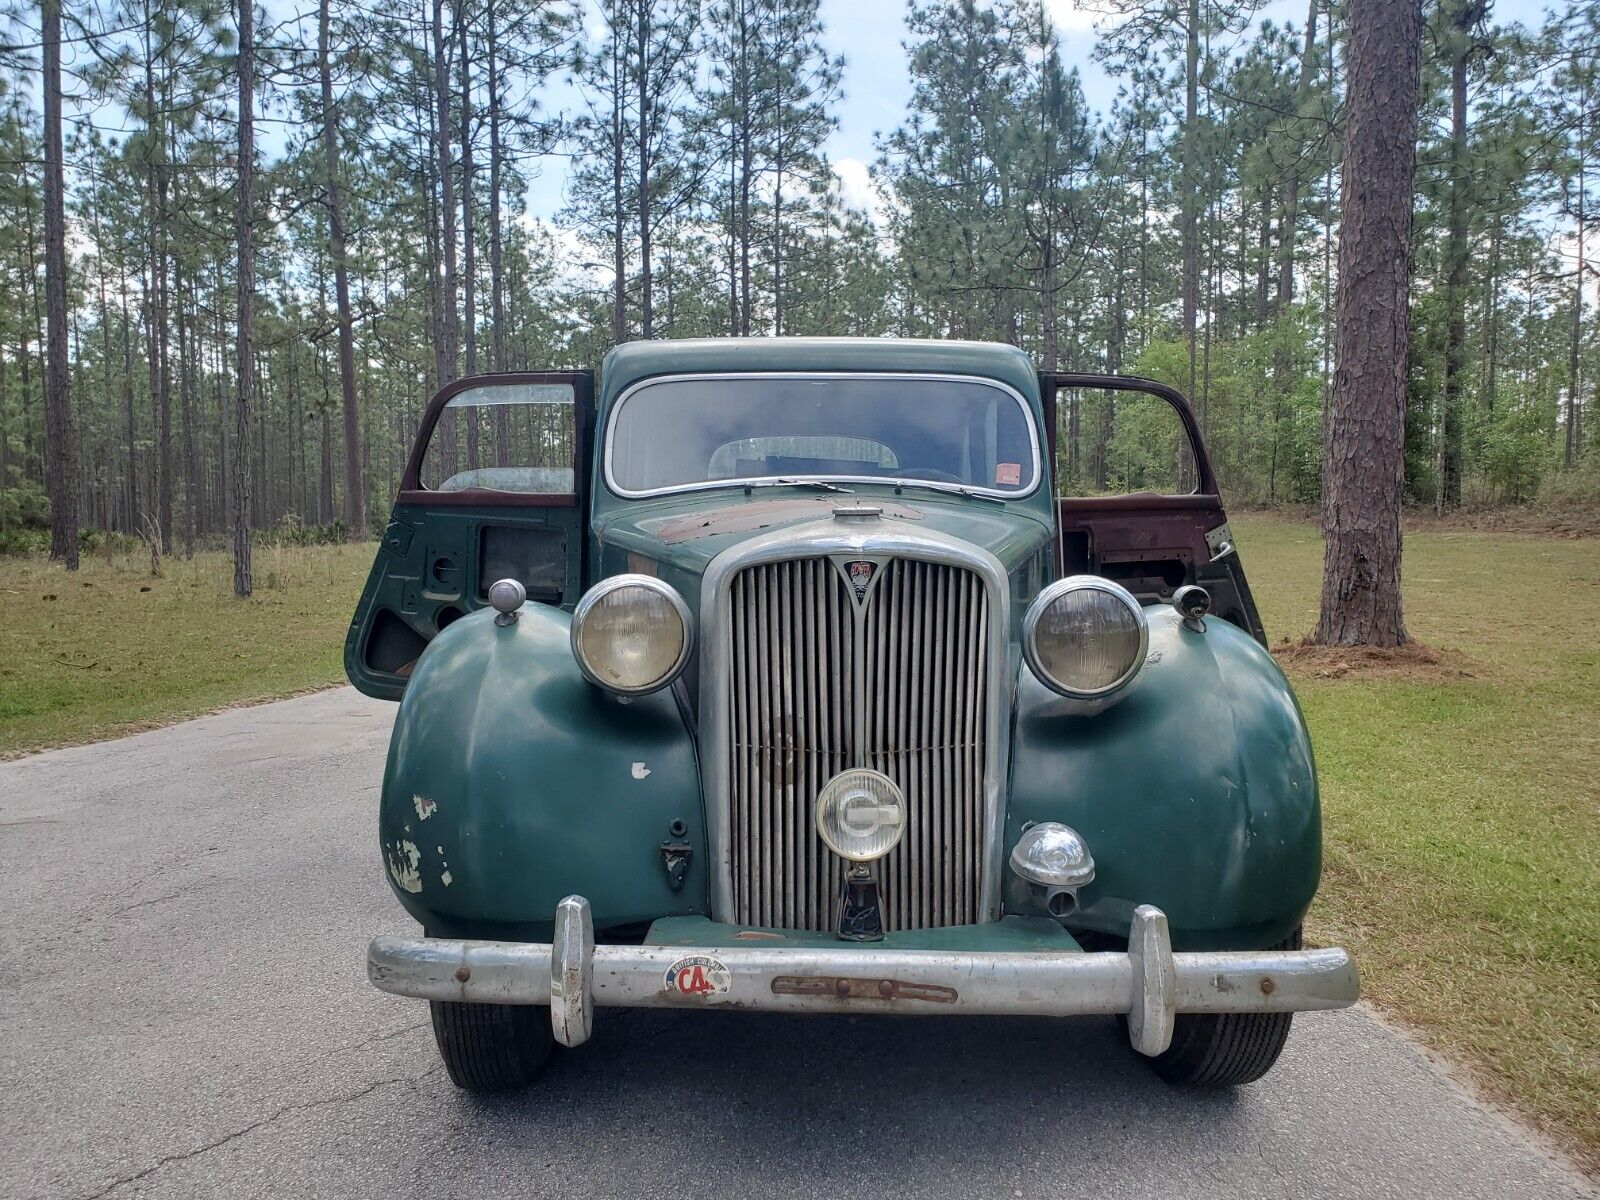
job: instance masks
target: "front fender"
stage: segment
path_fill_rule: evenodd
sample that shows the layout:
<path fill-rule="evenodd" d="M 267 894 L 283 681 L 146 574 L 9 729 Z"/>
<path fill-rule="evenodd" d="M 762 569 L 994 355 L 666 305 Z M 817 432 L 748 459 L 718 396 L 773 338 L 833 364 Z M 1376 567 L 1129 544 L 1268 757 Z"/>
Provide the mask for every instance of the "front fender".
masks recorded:
<path fill-rule="evenodd" d="M 694 743 L 670 690 L 623 703 L 584 681 L 570 653 L 568 612 L 529 603 L 512 624 L 500 626 L 487 608 L 449 625 L 421 654 L 401 703 L 391 741 L 380 807 L 381 846 L 391 886 L 404 906 L 433 935 L 548 940 L 557 903 L 573 892 L 589 898 L 597 930 L 708 911 L 703 809 Z M 671 889 L 660 851 L 664 841 L 687 842 L 693 853 L 682 888 Z"/>
<path fill-rule="evenodd" d="M 1177 949 L 1260 949 L 1285 939 L 1301 921 L 1316 889 L 1321 871 L 1321 820 L 1312 750 L 1304 721 L 1288 681 L 1269 654 L 1241 630 L 1220 618 L 1206 618 L 1204 632 L 1187 629 L 1171 609 L 1151 607 L 1148 663 L 1125 699 L 1096 716 L 1074 715 L 1024 667 L 1019 682 L 1006 846 L 1014 845 L 1027 821 L 1064 821 L 1084 837 L 1097 864 L 1096 879 L 1083 892 L 1071 926 L 1125 937 L 1135 906 L 1150 902 L 1166 912 Z M 1024 903 L 1022 890 L 1010 881 L 1007 901 L 1015 908 Z"/>

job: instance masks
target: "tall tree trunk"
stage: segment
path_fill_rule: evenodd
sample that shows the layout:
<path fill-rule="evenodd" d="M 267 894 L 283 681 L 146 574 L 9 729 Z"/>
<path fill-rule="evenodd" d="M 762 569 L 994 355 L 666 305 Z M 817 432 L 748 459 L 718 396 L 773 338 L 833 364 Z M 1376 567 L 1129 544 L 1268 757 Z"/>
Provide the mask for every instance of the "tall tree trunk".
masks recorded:
<path fill-rule="evenodd" d="M 1322 0 L 1310 0 L 1306 21 L 1296 93 L 1295 124 L 1291 126 L 1292 136 L 1290 140 L 1291 164 L 1285 185 L 1284 207 L 1279 245 L 1278 279 L 1276 300 L 1280 310 L 1293 300 L 1294 284 L 1295 250 L 1299 215 L 1299 196 L 1302 140 L 1297 122 L 1305 116 L 1304 108 L 1311 91 L 1311 74 L 1313 70 L 1318 8 Z"/>
<path fill-rule="evenodd" d="M 133 322 L 129 310 L 126 265 L 125 261 L 119 263 L 120 290 L 122 371 L 122 394 L 125 428 L 127 476 L 125 488 L 124 532 L 132 533 L 136 529 L 138 520 L 137 453 L 132 347 L 131 342 Z"/>
<path fill-rule="evenodd" d="M 626 267 L 624 213 L 624 127 L 622 62 L 623 56 L 623 30 L 614 22 L 611 40 L 610 101 L 610 151 L 612 175 L 612 219 L 613 283 L 612 339 L 614 346 L 627 340 L 626 311 Z"/>
<path fill-rule="evenodd" d="M 736 334 L 748 337 L 751 329 L 752 293 L 751 243 L 753 234 L 751 195 L 754 156 L 753 133 L 754 121 L 750 58 L 750 43 L 753 35 L 749 26 L 748 4 L 739 4 L 739 44 L 738 63 L 739 83 L 737 91 L 738 178 L 739 312 Z"/>
<path fill-rule="evenodd" d="M 67 335 L 67 262 L 65 248 L 65 195 L 61 65 L 61 0 L 41 0 L 44 108 L 44 246 L 47 330 L 45 473 L 52 514 L 50 557 L 75 571 L 79 564 L 78 527 L 78 488 L 75 436 L 69 389 L 69 365 Z"/>
<path fill-rule="evenodd" d="M 1584 94 L 1579 106 L 1575 144 L 1579 149 L 1577 168 L 1576 241 L 1577 264 L 1574 279 L 1572 320 L 1570 330 L 1569 359 L 1569 385 L 1564 427 L 1563 467 L 1571 469 L 1578 454 L 1578 411 L 1580 403 L 1582 330 L 1584 310 L 1584 288 L 1587 270 L 1585 237 L 1587 160 L 1585 154 L 1586 115 L 1590 100 L 1586 75 Z"/>
<path fill-rule="evenodd" d="M 501 219 L 502 157 L 500 116 L 500 68 L 498 58 L 496 0 L 487 0 L 487 82 L 489 105 L 490 159 L 489 178 L 490 268 L 492 338 L 491 348 L 492 368 L 496 373 L 506 371 L 503 301 L 503 247 Z"/>
<path fill-rule="evenodd" d="M 1460 506 L 1462 461 L 1461 414 L 1466 333 L 1469 189 L 1467 163 L 1468 107 L 1468 73 L 1473 28 L 1483 15 L 1483 0 L 1465 0 L 1451 15 L 1451 135 L 1449 153 L 1449 198 L 1445 256 L 1447 267 L 1446 291 L 1447 325 L 1436 498 L 1437 512 Z"/>
<path fill-rule="evenodd" d="M 433 0 L 432 29 L 434 44 L 437 170 L 439 175 L 440 237 L 444 269 L 441 290 L 442 340 L 436 354 L 437 385 L 443 387 L 457 378 L 460 337 L 460 317 L 457 304 L 458 286 L 456 211 L 451 144 L 451 102 L 449 45 L 443 27 L 444 0 Z"/>
<path fill-rule="evenodd" d="M 478 370 L 477 349 L 476 250 L 474 220 L 474 172 L 472 150 L 472 110 L 470 60 L 468 37 L 469 23 L 463 6 L 458 13 L 459 31 L 460 81 L 461 193 L 464 291 L 464 321 L 467 376 L 477 375 Z M 475 471 L 480 465 L 478 412 L 470 410 L 466 415 L 467 435 L 467 466 Z"/>
<path fill-rule="evenodd" d="M 651 204 L 653 131 L 650 90 L 652 83 L 650 3 L 638 2 L 637 10 L 638 65 L 637 70 L 638 136 L 637 191 L 640 255 L 640 326 L 642 339 L 653 338 L 652 256 L 651 251 Z"/>
<path fill-rule="evenodd" d="M 254 182 L 254 132 L 253 128 L 254 52 L 253 0 L 236 0 L 238 31 L 237 73 L 238 93 L 238 168 L 236 226 L 237 256 L 235 449 L 233 477 L 233 510 L 234 591 L 238 597 L 248 597 L 253 591 L 251 532 L 251 457 L 249 447 L 254 368 L 253 318 L 254 314 L 255 269 L 253 188 Z"/>
<path fill-rule="evenodd" d="M 1182 134 L 1182 184 L 1181 213 L 1182 267 L 1182 317 L 1188 356 L 1188 395 L 1194 396 L 1197 371 L 1197 317 L 1199 293 L 1198 200 L 1199 191 L 1198 174 L 1198 81 L 1200 50 L 1200 0 L 1188 0 L 1187 11 L 1184 124 Z"/>
<path fill-rule="evenodd" d="M 491 351 L 493 371 L 502 373 L 507 369 L 505 335 L 503 243 L 501 223 L 502 155 L 500 116 L 500 66 L 498 58 L 498 41 L 496 0 L 487 0 L 487 81 L 489 104 L 490 159 L 489 174 L 490 274 L 492 336 Z M 494 411 L 492 459 L 496 467 L 508 466 L 510 433 L 509 418 L 504 405 L 496 405 Z"/>
<path fill-rule="evenodd" d="M 186 559 L 192 559 L 195 545 L 197 498 L 199 487 L 199 456 L 194 434 L 193 404 L 195 379 L 197 368 L 192 351 L 194 331 L 185 297 L 186 281 L 192 289 L 192 280 L 180 271 L 176 276 L 179 352 L 181 438 L 184 467 L 184 494 L 183 551 Z"/>
<path fill-rule="evenodd" d="M 1326 540 L 1320 618 L 1314 637 L 1319 644 L 1397 646 L 1408 640 L 1402 616 L 1400 515 L 1404 484 L 1404 419 L 1409 330 L 1411 240 L 1420 80 L 1421 0 L 1351 0 L 1349 14 L 1347 128 L 1341 192 L 1345 200 L 1338 268 L 1337 361 L 1323 454 L 1322 528 Z"/>
<path fill-rule="evenodd" d="M 330 249 L 334 267 L 344 454 L 344 519 L 353 538 L 363 538 L 367 529 L 353 343 L 353 331 L 343 210 L 340 148 L 336 130 L 337 118 L 333 95 L 330 44 L 330 0 L 319 0 L 318 61 L 322 111 L 322 142 L 328 211 Z"/>

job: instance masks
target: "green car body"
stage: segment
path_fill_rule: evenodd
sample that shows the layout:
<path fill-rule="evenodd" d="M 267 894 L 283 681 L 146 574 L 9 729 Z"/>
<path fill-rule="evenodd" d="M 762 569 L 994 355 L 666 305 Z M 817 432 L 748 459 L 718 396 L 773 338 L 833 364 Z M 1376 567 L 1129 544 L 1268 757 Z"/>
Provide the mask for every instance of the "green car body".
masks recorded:
<path fill-rule="evenodd" d="M 1126 947 L 1135 910 L 1152 904 L 1165 913 L 1173 951 L 1259 951 L 1294 939 L 1320 879 L 1320 816 L 1311 742 L 1289 683 L 1266 651 L 1202 448 L 1196 446 L 1202 485 L 1190 496 L 1056 502 L 1051 445 L 1040 444 L 1040 484 L 1013 498 L 858 481 L 842 496 L 823 485 L 713 486 L 649 496 L 624 496 L 608 482 L 605 430 L 620 398 L 651 379 L 762 374 L 938 376 L 995 381 L 1022 398 L 1037 429 L 1055 428 L 1054 390 L 1079 378 L 1041 376 L 1021 351 L 991 344 L 816 339 L 627 343 L 607 356 L 591 412 L 577 376 L 576 472 L 570 502 L 502 506 L 492 496 L 433 493 L 417 484 L 420 443 L 346 643 L 348 674 L 368 694 L 400 698 L 379 806 L 379 845 L 393 893 L 430 938 L 550 944 L 563 897 L 585 897 L 598 944 L 826 946 L 828 930 L 759 926 L 728 911 L 728 844 L 718 844 L 718 773 L 710 766 L 706 674 L 716 662 L 705 623 L 727 596 L 722 565 L 738 555 L 851 523 L 851 505 L 882 509 L 864 527 L 969 548 L 1004 579 L 1009 614 L 995 671 L 999 817 L 979 869 L 992 881 L 980 919 L 896 929 L 858 951 L 1077 952 Z M 1034 598 L 1072 566 L 1116 571 L 1142 598 L 1149 639 L 1142 668 L 1113 705 L 1088 713 L 1041 682 L 1023 654 L 1024 616 Z M 599 580 L 644 572 L 677 590 L 699 628 L 686 673 L 670 687 L 624 700 L 590 682 L 575 659 L 572 637 L 575 601 Z M 1091 849 L 1096 872 L 1067 914 L 1054 914 L 1004 860 L 1027 828 L 1042 821 L 1069 825 Z M 504 618 L 486 604 L 499 529 L 536 539 L 544 596 Z M 1213 591 L 1213 615 L 1187 621 L 1162 593 L 1179 577 Z"/>

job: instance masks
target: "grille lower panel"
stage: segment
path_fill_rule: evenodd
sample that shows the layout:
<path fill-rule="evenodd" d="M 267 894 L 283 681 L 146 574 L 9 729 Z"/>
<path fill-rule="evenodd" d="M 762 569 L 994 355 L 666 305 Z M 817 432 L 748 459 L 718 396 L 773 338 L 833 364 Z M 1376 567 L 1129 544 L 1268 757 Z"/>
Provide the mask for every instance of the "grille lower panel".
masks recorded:
<path fill-rule="evenodd" d="M 988 597 L 981 578 L 965 568 L 907 559 L 883 560 L 862 604 L 833 560 L 816 556 L 753 566 L 740 571 L 731 582 L 728 798 L 734 913 L 737 923 L 821 931 L 833 929 L 843 865 L 821 842 L 814 831 L 814 797 L 830 777 L 851 766 L 868 766 L 890 776 L 904 792 L 908 817 L 903 841 L 879 865 L 886 929 L 914 929 L 973 923 L 980 919 L 983 854 Z"/>

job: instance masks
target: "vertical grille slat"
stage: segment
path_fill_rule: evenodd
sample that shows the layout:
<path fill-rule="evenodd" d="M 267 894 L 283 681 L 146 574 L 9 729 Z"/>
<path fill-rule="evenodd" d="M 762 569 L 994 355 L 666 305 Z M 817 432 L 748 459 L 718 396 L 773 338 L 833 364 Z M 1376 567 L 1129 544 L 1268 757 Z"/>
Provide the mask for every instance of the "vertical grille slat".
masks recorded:
<path fill-rule="evenodd" d="M 863 604 L 843 571 L 825 556 L 749 566 L 734 576 L 728 594 L 731 659 L 727 780 L 734 920 L 746 924 L 829 931 L 834 923 L 843 867 L 814 834 L 814 797 L 830 777 L 851 766 L 869 766 L 893 778 L 906 795 L 908 829 L 901 843 L 880 865 L 885 922 L 891 930 L 975 923 L 981 915 L 988 595 L 980 577 L 963 567 L 908 559 L 881 559 Z"/>

